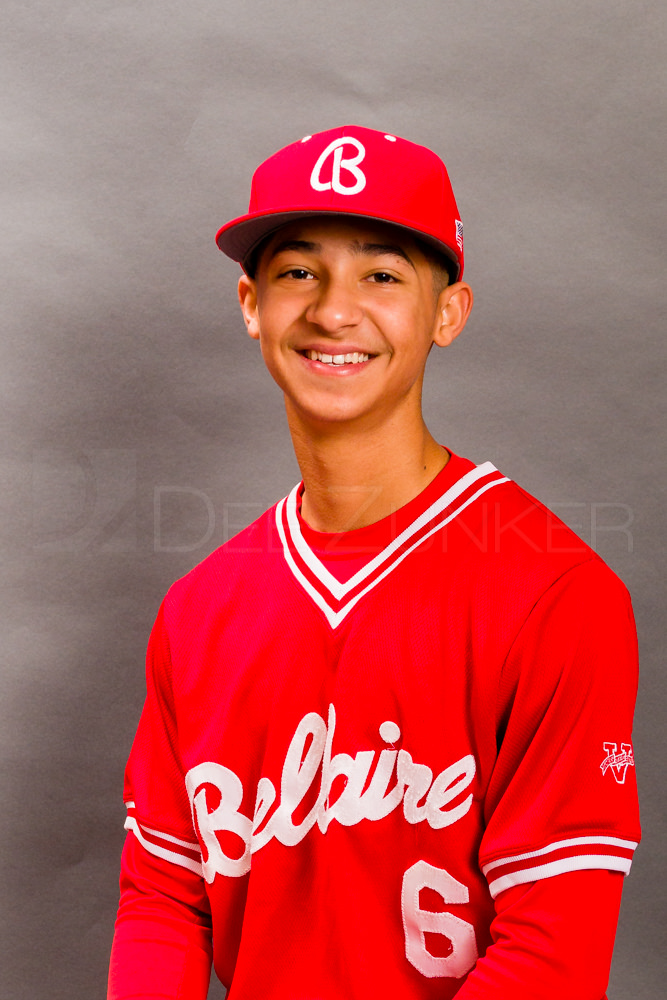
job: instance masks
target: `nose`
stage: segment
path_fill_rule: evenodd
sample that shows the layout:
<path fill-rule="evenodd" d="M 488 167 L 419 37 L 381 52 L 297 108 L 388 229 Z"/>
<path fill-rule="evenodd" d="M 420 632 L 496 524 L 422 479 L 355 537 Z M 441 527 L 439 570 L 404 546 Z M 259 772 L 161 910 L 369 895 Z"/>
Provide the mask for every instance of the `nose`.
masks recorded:
<path fill-rule="evenodd" d="M 325 280 L 321 280 L 309 305 L 306 314 L 308 321 L 318 326 L 324 331 L 330 334 L 334 334 L 338 331 L 355 326 L 359 323 L 363 315 L 357 292 L 352 284 L 334 276 L 330 276 Z"/>

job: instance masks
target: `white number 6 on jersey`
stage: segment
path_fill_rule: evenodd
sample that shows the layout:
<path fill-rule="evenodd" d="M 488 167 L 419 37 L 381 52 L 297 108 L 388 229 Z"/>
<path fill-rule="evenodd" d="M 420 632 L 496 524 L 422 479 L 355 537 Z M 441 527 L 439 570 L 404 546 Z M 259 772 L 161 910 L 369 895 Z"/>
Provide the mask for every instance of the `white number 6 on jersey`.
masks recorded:
<path fill-rule="evenodd" d="M 421 860 L 408 869 L 403 876 L 401 903 L 407 959 L 421 974 L 429 978 L 440 977 L 460 978 L 472 969 L 478 957 L 478 953 L 473 925 L 449 912 L 435 912 L 422 909 L 419 903 L 419 892 L 427 887 L 437 892 L 446 904 L 457 904 L 469 902 L 469 892 L 466 886 L 459 882 L 444 869 L 439 869 Z M 441 934 L 450 940 L 452 948 L 451 953 L 445 957 L 437 957 L 430 954 L 425 945 L 425 932 Z"/>

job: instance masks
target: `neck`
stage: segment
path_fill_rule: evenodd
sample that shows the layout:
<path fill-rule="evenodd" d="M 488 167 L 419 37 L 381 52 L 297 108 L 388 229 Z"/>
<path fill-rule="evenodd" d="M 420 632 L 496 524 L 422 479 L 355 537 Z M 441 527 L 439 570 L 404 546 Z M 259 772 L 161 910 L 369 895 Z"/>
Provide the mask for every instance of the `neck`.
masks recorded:
<path fill-rule="evenodd" d="M 304 482 L 302 517 L 313 529 L 325 532 L 343 532 L 366 526 L 386 517 L 417 496 L 435 477 L 447 463 L 449 455 L 434 439 L 422 420 L 411 427 L 367 427 L 315 430 L 294 419 L 287 411 L 296 456 Z"/>

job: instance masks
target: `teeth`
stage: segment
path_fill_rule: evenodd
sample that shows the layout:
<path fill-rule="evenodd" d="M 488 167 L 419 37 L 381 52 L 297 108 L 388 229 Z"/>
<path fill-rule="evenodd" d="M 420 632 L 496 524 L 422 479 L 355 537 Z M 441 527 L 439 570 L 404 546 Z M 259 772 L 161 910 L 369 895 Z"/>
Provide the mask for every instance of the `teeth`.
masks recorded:
<path fill-rule="evenodd" d="M 332 355 L 319 352 L 312 350 L 306 352 L 309 359 L 315 361 L 320 361 L 321 363 L 337 365 L 365 362 L 369 360 L 369 355 L 364 353 L 356 352 L 344 354 Z"/>

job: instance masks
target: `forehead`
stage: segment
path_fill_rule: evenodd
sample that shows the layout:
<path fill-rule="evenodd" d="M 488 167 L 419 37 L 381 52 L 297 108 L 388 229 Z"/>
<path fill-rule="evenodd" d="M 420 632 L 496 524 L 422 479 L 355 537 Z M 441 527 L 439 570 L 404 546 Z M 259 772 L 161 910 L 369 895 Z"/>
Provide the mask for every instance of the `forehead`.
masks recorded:
<path fill-rule="evenodd" d="M 283 246 L 298 243 L 310 244 L 323 249 L 335 246 L 342 246 L 352 250 L 361 247 L 378 247 L 380 252 L 389 252 L 394 249 L 414 263 L 421 260 L 423 256 L 416 242 L 409 233 L 399 227 L 383 222 L 346 216 L 317 216 L 293 221 L 281 227 L 268 238 L 262 250 L 262 258 L 278 252 Z"/>

